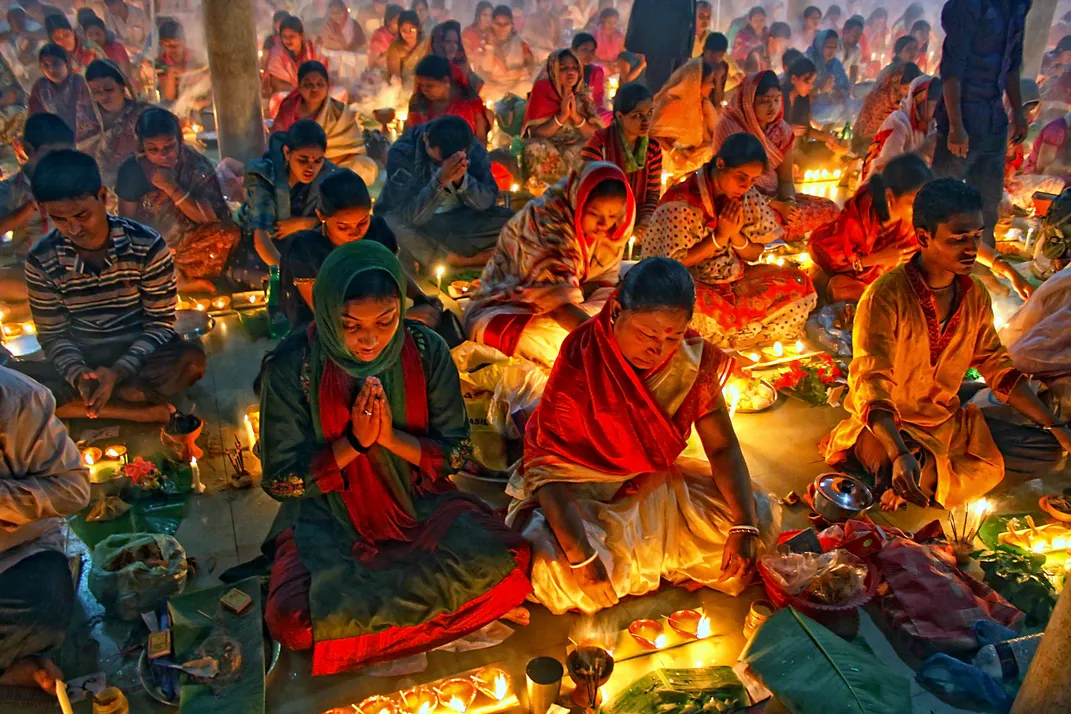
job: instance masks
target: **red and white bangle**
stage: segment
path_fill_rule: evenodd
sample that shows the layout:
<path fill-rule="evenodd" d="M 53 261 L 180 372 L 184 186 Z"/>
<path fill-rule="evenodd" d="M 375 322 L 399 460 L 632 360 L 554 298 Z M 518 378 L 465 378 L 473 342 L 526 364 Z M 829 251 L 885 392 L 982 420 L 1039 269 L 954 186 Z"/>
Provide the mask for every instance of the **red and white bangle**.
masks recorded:
<path fill-rule="evenodd" d="M 738 533 L 751 535 L 755 537 L 760 537 L 760 532 L 757 527 L 748 525 L 734 525 L 729 530 L 730 534 Z"/>
<path fill-rule="evenodd" d="M 577 570 L 585 567 L 595 561 L 599 556 L 598 552 L 596 551 L 588 558 L 580 563 L 575 564 L 571 563 L 569 565 L 570 569 Z"/>

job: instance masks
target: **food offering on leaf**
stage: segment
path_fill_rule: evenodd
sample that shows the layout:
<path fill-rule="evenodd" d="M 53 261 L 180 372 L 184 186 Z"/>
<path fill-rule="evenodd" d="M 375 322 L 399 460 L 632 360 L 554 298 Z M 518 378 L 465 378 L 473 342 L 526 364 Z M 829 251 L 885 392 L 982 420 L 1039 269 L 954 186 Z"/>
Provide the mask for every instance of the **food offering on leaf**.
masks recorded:
<path fill-rule="evenodd" d="M 146 491 L 154 491 L 173 492 L 176 487 L 173 481 L 160 471 L 156 464 L 139 456 L 129 463 L 122 467 L 122 475 L 130 478 L 132 485 Z"/>
<path fill-rule="evenodd" d="M 828 403 L 831 390 L 844 382 L 844 372 L 829 354 L 822 354 L 805 360 L 795 360 L 773 381 L 773 387 L 814 406 L 819 406 Z"/>

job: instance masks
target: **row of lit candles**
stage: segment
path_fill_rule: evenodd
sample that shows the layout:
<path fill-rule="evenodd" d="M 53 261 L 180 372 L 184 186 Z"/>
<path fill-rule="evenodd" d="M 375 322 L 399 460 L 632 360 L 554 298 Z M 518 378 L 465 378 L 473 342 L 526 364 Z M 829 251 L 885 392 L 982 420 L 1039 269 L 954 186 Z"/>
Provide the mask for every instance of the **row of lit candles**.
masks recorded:
<path fill-rule="evenodd" d="M 81 452 L 82 460 L 85 466 L 90 467 L 109 461 L 115 461 L 121 464 L 126 463 L 127 457 L 127 447 L 120 444 L 108 446 L 103 449 L 96 447 L 85 447 Z"/>
<path fill-rule="evenodd" d="M 493 710 L 499 708 L 494 705 L 515 704 L 515 700 L 511 697 L 511 679 L 508 673 L 498 666 L 492 665 L 482 669 L 470 677 L 453 678 L 434 685 L 417 686 L 389 695 L 374 695 L 352 706 L 352 711 L 361 714 L 432 714 L 436 712 L 467 712 L 473 705 L 478 694 L 485 696 Z M 329 714 L 341 713 L 349 710 L 335 709 Z"/>
<path fill-rule="evenodd" d="M 674 612 L 667 618 L 667 622 L 671 629 L 689 641 L 706 639 L 710 637 L 712 632 L 710 619 L 704 614 L 696 610 L 687 609 Z M 633 639 L 646 649 L 664 649 L 669 643 L 665 628 L 660 621 L 648 619 L 637 619 L 630 624 L 629 632 Z"/>
<path fill-rule="evenodd" d="M 193 310 L 202 312 L 211 311 L 224 311 L 229 308 L 238 309 L 263 305 L 266 301 L 265 293 L 258 291 L 251 291 L 246 293 L 239 293 L 232 296 L 218 296 L 214 298 L 184 298 L 180 296 L 177 307 L 180 310 Z"/>

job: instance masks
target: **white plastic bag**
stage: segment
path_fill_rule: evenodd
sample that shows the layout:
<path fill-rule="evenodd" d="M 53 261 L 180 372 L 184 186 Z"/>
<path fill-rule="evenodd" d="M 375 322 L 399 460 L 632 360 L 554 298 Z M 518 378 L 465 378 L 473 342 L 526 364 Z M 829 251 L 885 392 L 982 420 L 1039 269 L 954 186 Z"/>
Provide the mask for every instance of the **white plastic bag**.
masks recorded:
<path fill-rule="evenodd" d="M 88 579 L 89 589 L 106 610 L 126 621 L 136 621 L 142 612 L 153 610 L 169 598 L 183 591 L 187 575 L 187 560 L 181 544 L 171 536 L 146 533 L 128 533 L 108 536 L 93 549 L 93 563 Z"/>

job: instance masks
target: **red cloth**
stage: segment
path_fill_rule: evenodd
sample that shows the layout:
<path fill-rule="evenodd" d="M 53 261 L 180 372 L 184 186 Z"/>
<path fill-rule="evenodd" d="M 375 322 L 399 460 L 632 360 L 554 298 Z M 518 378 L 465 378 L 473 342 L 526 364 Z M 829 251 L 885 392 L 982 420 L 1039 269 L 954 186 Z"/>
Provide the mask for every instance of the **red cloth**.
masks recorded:
<path fill-rule="evenodd" d="M 902 635 L 913 652 L 922 658 L 939 651 L 955 656 L 968 654 L 977 650 L 978 644 L 971 625 L 978 620 L 990 620 L 1018 631 L 1025 615 L 988 586 L 963 572 L 957 567 L 949 546 L 942 544 L 923 544 L 897 537 L 874 556 L 874 562 L 881 570 L 885 582 L 879 591 L 883 610 L 888 622 L 898 634 Z"/>
<path fill-rule="evenodd" d="M 917 239 L 913 227 L 901 221 L 889 227 L 883 226 L 875 210 L 869 184 L 865 184 L 845 204 L 839 216 L 833 221 L 815 229 L 810 238 L 809 250 L 814 261 L 831 277 L 838 274 L 847 274 L 855 279 L 870 284 L 893 266 L 874 266 L 859 272 L 852 270 L 853 261 L 892 246 L 917 247 Z"/>
<path fill-rule="evenodd" d="M 762 36 L 759 36 L 749 24 L 740 30 L 735 37 L 731 53 L 731 58 L 739 64 L 745 63 L 749 54 L 755 50 L 763 50 L 766 44 L 768 35 L 768 30 L 764 30 Z"/>
<path fill-rule="evenodd" d="M 608 300 L 601 313 L 574 330 L 564 341 L 541 400 L 526 429 L 524 464 L 538 457 L 553 457 L 606 474 L 623 476 L 664 471 L 670 468 L 683 451 L 694 419 L 703 416 L 682 405 L 674 421 L 668 418 L 645 384 L 645 379 L 666 365 L 638 374 L 621 353 L 613 334 L 612 315 L 614 300 Z M 721 384 L 731 371 L 733 361 L 710 345 L 704 345 L 704 364 L 700 372 Z M 693 388 L 690 399 L 700 391 Z"/>
<path fill-rule="evenodd" d="M 658 206 L 661 186 L 662 153 L 658 142 L 651 140 L 648 145 L 644 166 L 640 170 L 625 174 L 637 204 L 637 223 L 643 218 L 648 220 Z M 607 161 L 616 165 L 624 171 L 626 162 L 618 125 L 616 121 L 605 128 L 597 130 L 587 141 L 581 151 L 582 158 L 586 160 L 599 161 Z"/>
<path fill-rule="evenodd" d="M 298 110 L 302 101 L 302 97 L 298 89 L 294 88 L 283 100 L 280 104 L 273 121 L 272 132 L 283 132 L 288 131 L 291 126 L 299 120 Z"/>
<path fill-rule="evenodd" d="M 531 120 L 545 119 L 556 116 L 561 106 L 561 97 L 553 82 L 547 76 L 543 76 L 534 83 L 527 102 L 523 123 L 526 127 Z"/>
<path fill-rule="evenodd" d="M 112 41 L 105 44 L 102 48 L 108 58 L 117 64 L 121 68 L 126 66 L 129 62 L 129 56 L 124 46 L 120 42 Z"/>
<path fill-rule="evenodd" d="M 472 90 L 466 72 L 456 64 L 451 64 L 451 83 L 453 87 L 453 97 L 444 112 L 435 112 L 432 104 L 415 92 L 410 99 L 407 121 L 408 128 L 415 127 L 441 116 L 456 116 L 465 120 L 473 131 L 477 133 L 477 117 L 482 115 L 485 120 L 485 128 L 490 128 L 491 121 L 486 108 L 479 96 Z M 485 140 L 487 136 L 478 136 L 480 140 Z"/>

